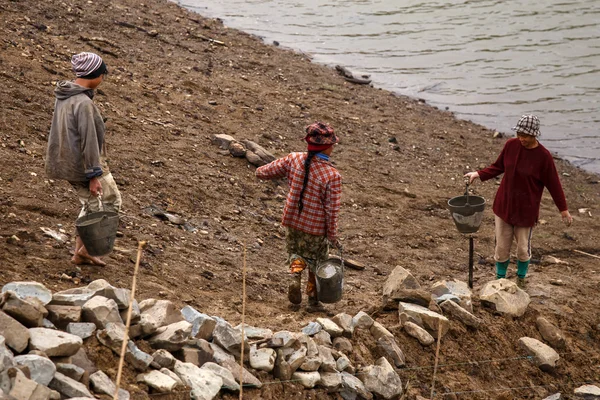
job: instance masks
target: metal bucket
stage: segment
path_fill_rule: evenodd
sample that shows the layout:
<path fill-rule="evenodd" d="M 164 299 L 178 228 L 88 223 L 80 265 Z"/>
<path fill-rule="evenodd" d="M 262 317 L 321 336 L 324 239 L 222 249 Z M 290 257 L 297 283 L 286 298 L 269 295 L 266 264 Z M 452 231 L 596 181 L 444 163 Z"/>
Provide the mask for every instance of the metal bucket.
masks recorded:
<path fill-rule="evenodd" d="M 448 202 L 448 206 L 458 231 L 465 234 L 477 232 L 481 224 L 486 202 L 484 198 L 480 196 L 468 195 L 453 197 Z"/>
<path fill-rule="evenodd" d="M 317 296 L 318 300 L 324 303 L 335 303 L 342 299 L 344 278 L 344 268 L 343 261 L 341 258 L 331 257 L 318 265 L 315 273 L 316 279 Z"/>
<path fill-rule="evenodd" d="M 77 219 L 75 224 L 78 233 L 88 253 L 92 256 L 100 256 L 105 255 L 111 252 L 113 248 L 119 223 L 119 218 L 117 212 L 103 211 L 93 212 Z"/>

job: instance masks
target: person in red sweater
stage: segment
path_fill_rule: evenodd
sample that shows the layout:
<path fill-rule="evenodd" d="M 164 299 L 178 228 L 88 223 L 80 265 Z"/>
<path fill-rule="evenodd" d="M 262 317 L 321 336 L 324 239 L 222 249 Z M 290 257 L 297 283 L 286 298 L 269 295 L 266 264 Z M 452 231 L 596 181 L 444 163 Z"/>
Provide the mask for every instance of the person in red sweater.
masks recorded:
<path fill-rule="evenodd" d="M 531 239 L 533 227 L 537 224 L 541 199 L 544 187 L 548 189 L 565 223 L 570 226 L 572 220 L 552 155 L 537 139 L 540 135 L 538 116 L 533 115 L 522 115 L 514 129 L 518 137 L 507 141 L 497 160 L 487 168 L 474 172 L 470 172 L 465 175 L 471 184 L 477 177 L 484 181 L 504 174 L 493 204 L 493 211 L 495 215 L 495 228 L 496 244 L 495 249 L 496 279 L 505 278 L 510 259 L 510 250 L 514 237 L 517 247 L 517 284 L 523 288 L 531 257 Z"/>
<path fill-rule="evenodd" d="M 340 174 L 328 159 L 339 140 L 331 126 L 321 122 L 315 122 L 305 128 L 306 134 L 305 140 L 308 145 L 307 152 L 295 152 L 258 168 L 255 173 L 257 178 L 265 180 L 287 178 L 289 189 L 283 213 L 282 224 L 287 228 L 286 245 L 291 276 L 288 292 L 288 300 L 296 306 L 302 302 L 301 283 L 301 275 L 303 270 L 309 267 L 308 278 L 306 290 L 309 308 L 315 310 L 320 310 L 324 306 L 317 300 L 316 281 L 315 274 L 317 265 L 329 257 L 329 244 L 341 249 L 338 237 L 338 222 L 341 203 L 342 182 Z"/>

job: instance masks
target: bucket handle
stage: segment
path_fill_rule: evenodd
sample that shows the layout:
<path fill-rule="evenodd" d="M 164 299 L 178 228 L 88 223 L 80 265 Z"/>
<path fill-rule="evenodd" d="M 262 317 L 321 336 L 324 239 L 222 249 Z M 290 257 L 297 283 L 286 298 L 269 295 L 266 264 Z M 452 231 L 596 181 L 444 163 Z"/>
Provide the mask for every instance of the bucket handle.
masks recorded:
<path fill-rule="evenodd" d="M 85 214 L 89 214 L 89 208 L 90 200 L 94 197 L 90 192 L 90 195 L 84 205 L 84 210 Z M 95 197 L 97 198 L 100 208 L 100 211 L 105 211 L 104 201 L 103 203 L 102 198 L 102 197 L 103 196 L 99 195 Z"/>

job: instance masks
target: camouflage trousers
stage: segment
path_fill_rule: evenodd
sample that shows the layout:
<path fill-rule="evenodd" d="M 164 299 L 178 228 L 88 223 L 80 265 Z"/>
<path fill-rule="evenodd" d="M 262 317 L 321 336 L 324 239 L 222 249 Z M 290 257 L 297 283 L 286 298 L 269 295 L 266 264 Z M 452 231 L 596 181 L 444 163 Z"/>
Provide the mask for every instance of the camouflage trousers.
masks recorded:
<path fill-rule="evenodd" d="M 306 290 L 306 294 L 312 297 L 316 297 L 316 279 L 314 274 L 319 263 L 328 259 L 329 247 L 326 236 L 319 236 L 313 235 L 297 230 L 293 228 L 287 227 L 286 242 L 286 250 L 288 254 L 287 263 L 292 274 L 300 274 L 308 266 L 308 278 Z"/>

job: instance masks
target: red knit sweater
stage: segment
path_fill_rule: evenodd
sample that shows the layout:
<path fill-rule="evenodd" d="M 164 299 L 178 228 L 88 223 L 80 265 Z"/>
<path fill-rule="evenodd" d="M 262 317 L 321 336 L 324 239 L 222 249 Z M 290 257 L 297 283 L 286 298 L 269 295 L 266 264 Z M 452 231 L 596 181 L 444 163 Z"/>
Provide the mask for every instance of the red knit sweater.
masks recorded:
<path fill-rule="evenodd" d="M 525 148 L 516 137 L 507 141 L 503 149 L 495 163 L 485 169 L 478 171 L 481 180 L 485 181 L 504 173 L 502 180 L 494 201 L 493 210 L 495 214 L 510 225 L 524 227 L 531 227 L 537 224 L 542 194 L 545 186 L 548 190 L 560 212 L 568 209 L 565 197 L 552 156 L 548 150 L 540 144 L 532 149 Z"/>

